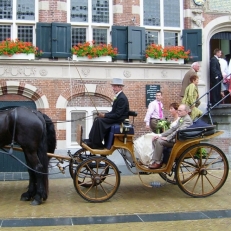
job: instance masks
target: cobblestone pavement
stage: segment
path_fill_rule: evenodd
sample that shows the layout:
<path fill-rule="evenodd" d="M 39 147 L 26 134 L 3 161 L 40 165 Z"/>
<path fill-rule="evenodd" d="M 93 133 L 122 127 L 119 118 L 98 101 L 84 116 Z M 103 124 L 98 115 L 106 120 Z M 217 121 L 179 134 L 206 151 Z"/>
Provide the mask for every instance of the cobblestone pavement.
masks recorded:
<path fill-rule="evenodd" d="M 225 184 L 218 192 L 211 196 L 206 198 L 193 198 L 188 196 L 181 191 L 178 186 L 166 183 L 157 175 L 153 175 L 143 176 L 143 180 L 148 184 L 153 181 L 160 181 L 163 187 L 155 188 L 148 188 L 142 185 L 137 175 L 130 176 L 122 176 L 120 186 L 117 192 L 109 201 L 101 203 L 89 203 L 82 199 L 76 192 L 71 178 L 54 179 L 50 179 L 50 190 L 48 200 L 39 206 L 31 206 L 29 202 L 23 202 L 19 200 L 20 196 L 27 189 L 28 181 L 1 181 L 0 184 L 0 211 L 1 229 L 6 230 L 73 230 L 77 228 L 80 230 L 101 230 L 106 228 L 108 230 L 150 230 L 153 228 L 156 230 L 229 230 L 231 226 L 231 205 L 230 201 L 231 187 L 231 180 L 229 176 Z M 150 221 L 144 219 L 138 222 L 126 220 L 122 223 L 118 222 L 107 224 L 94 224 L 78 225 L 79 224 L 60 225 L 58 221 L 56 226 L 51 224 L 47 225 L 46 220 L 50 218 L 57 221 L 67 218 L 77 219 L 81 217 L 86 218 L 92 217 L 111 216 L 115 217 L 119 216 L 124 217 L 137 214 L 141 217 L 153 217 L 160 214 L 161 219 L 155 221 L 152 219 Z M 25 227 L 16 227 L 12 228 L 14 219 L 19 220 L 37 219 L 40 218 L 41 226 L 34 227 L 24 224 Z M 167 219 L 171 214 L 176 214 L 178 218 L 175 220 Z M 8 221 L 12 222 L 12 226 L 4 227 L 4 223 Z M 213 214 L 213 215 L 201 218 L 196 216 L 204 214 Z M 185 218 L 180 218 L 181 214 L 184 214 Z"/>

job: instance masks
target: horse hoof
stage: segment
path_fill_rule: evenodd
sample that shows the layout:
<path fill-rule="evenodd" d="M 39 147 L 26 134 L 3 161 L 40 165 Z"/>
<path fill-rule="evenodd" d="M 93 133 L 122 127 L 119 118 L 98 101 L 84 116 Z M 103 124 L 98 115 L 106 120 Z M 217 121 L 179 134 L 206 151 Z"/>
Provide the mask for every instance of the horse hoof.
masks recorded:
<path fill-rule="evenodd" d="M 21 196 L 20 201 L 30 201 L 30 198 L 29 197 L 25 197 Z"/>
<path fill-rule="evenodd" d="M 34 200 L 29 204 L 35 206 L 38 205 L 39 205 L 43 202 L 35 200 Z"/>

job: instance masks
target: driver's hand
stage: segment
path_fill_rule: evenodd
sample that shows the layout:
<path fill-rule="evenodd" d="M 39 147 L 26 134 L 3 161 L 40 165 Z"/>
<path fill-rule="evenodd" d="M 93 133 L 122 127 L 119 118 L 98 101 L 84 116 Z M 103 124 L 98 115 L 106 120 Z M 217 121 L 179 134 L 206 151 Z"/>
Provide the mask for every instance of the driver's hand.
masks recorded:
<path fill-rule="evenodd" d="M 99 112 L 98 117 L 103 118 L 105 117 L 105 114 L 104 113 L 100 113 Z"/>

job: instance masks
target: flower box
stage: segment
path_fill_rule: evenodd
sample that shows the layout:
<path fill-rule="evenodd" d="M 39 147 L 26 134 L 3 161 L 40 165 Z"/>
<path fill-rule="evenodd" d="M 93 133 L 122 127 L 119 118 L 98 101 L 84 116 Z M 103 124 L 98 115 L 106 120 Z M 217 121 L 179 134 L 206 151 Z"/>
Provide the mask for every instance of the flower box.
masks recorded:
<path fill-rule="evenodd" d="M 0 42 L 0 59 L 14 59 L 23 60 L 21 59 L 31 60 L 35 59 L 35 56 L 38 57 L 42 55 L 42 51 L 37 47 L 33 46 L 34 45 L 30 42 L 25 42 L 21 41 L 18 39 L 12 40 L 9 38 Z"/>
<path fill-rule="evenodd" d="M 171 63 L 176 64 L 174 63 L 184 64 L 184 60 L 188 60 L 189 58 L 190 50 L 186 51 L 185 51 L 183 46 L 168 46 L 164 48 L 163 49 L 162 45 L 156 44 L 149 44 L 147 48 L 145 52 L 145 53 L 147 60 L 148 63 Z"/>
<path fill-rule="evenodd" d="M 34 60 L 35 58 L 35 54 L 31 53 L 29 54 L 22 53 L 18 54 L 14 54 L 11 56 L 2 55 L 1 54 L 0 59 L 13 60 Z"/>
<path fill-rule="evenodd" d="M 78 61 L 86 61 L 107 62 L 111 62 L 113 57 L 115 57 L 117 54 L 117 48 L 113 48 L 111 44 L 98 44 L 98 45 L 93 41 L 91 42 L 79 43 L 71 48 L 71 52 L 73 56 L 73 60 Z"/>
<path fill-rule="evenodd" d="M 74 55 L 72 57 L 73 62 L 74 61 L 81 61 L 90 62 L 88 61 L 93 62 L 112 62 L 112 57 L 110 56 L 102 56 L 89 59 L 88 57 L 84 56 L 85 57 L 81 57 Z"/>
<path fill-rule="evenodd" d="M 148 57 L 146 60 L 147 63 L 155 63 L 162 64 L 160 63 L 165 64 L 184 64 L 184 59 L 172 60 L 165 60 L 165 58 L 161 59 L 155 59 Z"/>

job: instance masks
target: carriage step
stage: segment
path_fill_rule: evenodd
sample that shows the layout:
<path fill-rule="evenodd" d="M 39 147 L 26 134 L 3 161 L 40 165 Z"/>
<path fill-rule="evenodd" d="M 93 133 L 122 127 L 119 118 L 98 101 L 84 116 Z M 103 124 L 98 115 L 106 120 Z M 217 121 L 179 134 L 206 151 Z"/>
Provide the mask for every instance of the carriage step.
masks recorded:
<path fill-rule="evenodd" d="M 148 172 L 139 172 L 140 175 L 150 175 L 152 173 Z"/>

